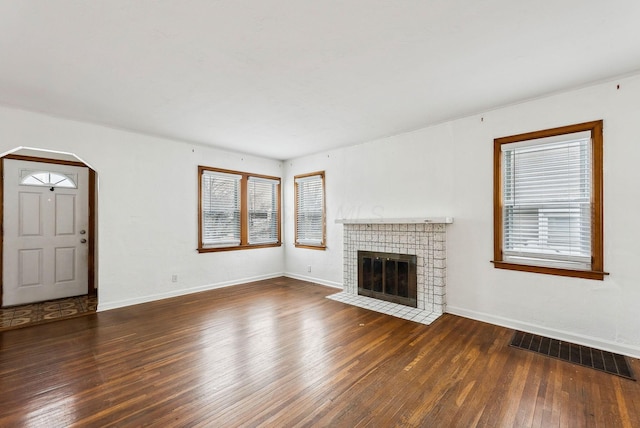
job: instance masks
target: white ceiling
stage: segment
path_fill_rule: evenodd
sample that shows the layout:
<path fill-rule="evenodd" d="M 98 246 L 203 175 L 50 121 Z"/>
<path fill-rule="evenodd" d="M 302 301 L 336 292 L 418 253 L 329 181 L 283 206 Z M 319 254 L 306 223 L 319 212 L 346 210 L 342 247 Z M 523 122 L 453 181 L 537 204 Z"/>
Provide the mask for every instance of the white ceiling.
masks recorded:
<path fill-rule="evenodd" d="M 49 114 L 280 159 L 286 159 L 390 135 L 640 70 L 640 0 L 564 0 L 530 1 L 500 0 L 73 0 L 0 0 L 0 103 Z"/>

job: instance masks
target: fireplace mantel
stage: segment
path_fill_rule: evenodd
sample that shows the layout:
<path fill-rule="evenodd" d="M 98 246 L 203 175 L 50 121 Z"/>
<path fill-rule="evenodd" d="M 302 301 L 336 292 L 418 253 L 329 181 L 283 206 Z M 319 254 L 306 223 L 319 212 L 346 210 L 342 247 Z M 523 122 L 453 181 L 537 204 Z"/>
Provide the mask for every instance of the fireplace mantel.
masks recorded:
<path fill-rule="evenodd" d="M 337 219 L 335 222 L 339 224 L 449 224 L 453 223 L 453 217 L 420 217 L 418 218 L 381 218 L 359 219 Z"/>

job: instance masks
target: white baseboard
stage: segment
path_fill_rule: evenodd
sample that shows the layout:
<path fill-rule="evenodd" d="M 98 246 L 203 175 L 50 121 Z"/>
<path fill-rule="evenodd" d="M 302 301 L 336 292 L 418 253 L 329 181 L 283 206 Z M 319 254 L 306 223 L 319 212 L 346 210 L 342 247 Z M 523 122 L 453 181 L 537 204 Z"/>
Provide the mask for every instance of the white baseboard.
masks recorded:
<path fill-rule="evenodd" d="M 286 277 L 319 284 L 342 290 L 343 288 L 343 284 L 322 279 L 297 274 L 289 272 L 285 272 L 284 275 Z"/>
<path fill-rule="evenodd" d="M 577 334 L 561 330 L 554 329 L 512 319 L 497 316 L 485 313 L 454 307 L 447 305 L 446 312 L 452 314 L 509 328 L 519 330 L 581 345 L 629 356 L 635 358 L 640 358 L 640 347 L 630 345 L 601 339 L 595 337 Z"/>
<path fill-rule="evenodd" d="M 97 312 L 119 308 L 133 305 L 143 303 L 174 297 L 220 288 L 243 284 L 251 282 L 275 278 L 285 276 L 284 272 L 275 273 L 240 279 L 210 284 L 186 289 L 182 289 L 173 291 L 117 301 L 113 302 L 102 303 L 99 301 Z"/>

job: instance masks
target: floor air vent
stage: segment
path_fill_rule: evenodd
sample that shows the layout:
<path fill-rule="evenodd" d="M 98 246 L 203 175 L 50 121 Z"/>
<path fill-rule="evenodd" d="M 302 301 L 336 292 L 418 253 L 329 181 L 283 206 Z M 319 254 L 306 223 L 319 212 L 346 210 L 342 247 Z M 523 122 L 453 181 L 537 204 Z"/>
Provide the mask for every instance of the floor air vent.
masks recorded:
<path fill-rule="evenodd" d="M 555 358 L 627 378 L 635 381 L 633 374 L 625 356 L 584 346 L 578 345 L 520 331 L 516 331 L 509 346 L 531 351 Z"/>

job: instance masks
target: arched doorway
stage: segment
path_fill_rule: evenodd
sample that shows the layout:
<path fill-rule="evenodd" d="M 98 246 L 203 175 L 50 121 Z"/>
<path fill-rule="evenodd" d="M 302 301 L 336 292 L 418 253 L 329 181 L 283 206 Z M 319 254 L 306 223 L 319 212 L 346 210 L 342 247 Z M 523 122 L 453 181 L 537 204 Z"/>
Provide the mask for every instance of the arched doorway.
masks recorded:
<path fill-rule="evenodd" d="M 1 264 L 0 307 L 5 307 L 80 296 L 94 296 L 93 311 L 97 305 L 96 262 L 96 171 L 73 153 L 52 152 L 36 149 L 18 148 L 1 156 L 2 179 L 0 184 L 1 206 L 0 226 L 5 230 L 0 247 Z"/>

